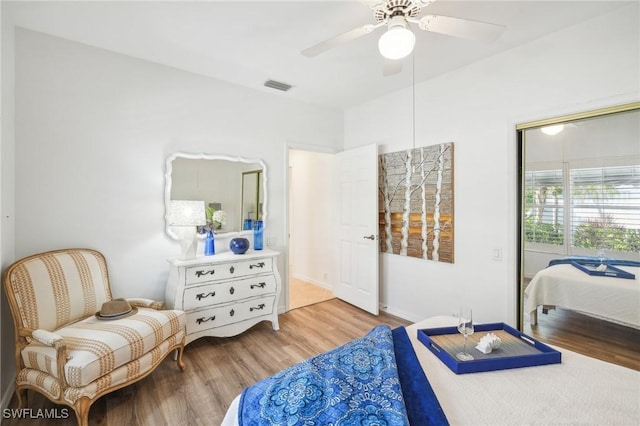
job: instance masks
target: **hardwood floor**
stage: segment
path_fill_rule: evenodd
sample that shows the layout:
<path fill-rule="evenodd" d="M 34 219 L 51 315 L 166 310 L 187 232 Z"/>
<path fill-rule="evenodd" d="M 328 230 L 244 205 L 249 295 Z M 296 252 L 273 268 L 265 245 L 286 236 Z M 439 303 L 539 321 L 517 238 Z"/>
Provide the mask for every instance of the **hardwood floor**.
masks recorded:
<path fill-rule="evenodd" d="M 92 406 L 89 417 L 90 425 L 219 425 L 232 400 L 247 386 L 311 356 L 326 351 L 364 334 L 376 325 L 385 324 L 394 327 L 411 324 L 404 320 L 382 313 L 377 317 L 360 310 L 338 299 L 328 301 L 292 310 L 280 316 L 280 331 L 274 333 L 269 322 L 262 322 L 239 336 L 232 338 L 202 338 L 186 346 L 184 357 L 187 369 L 181 374 L 172 359 L 167 359 L 148 377 L 137 383 L 102 397 Z M 526 333 L 555 345 L 640 370 L 640 332 L 608 323 L 600 324 L 589 322 L 592 318 L 576 318 L 572 312 L 551 311 L 549 315 L 539 315 L 540 324 L 533 330 L 525 330 Z M 71 413 L 70 419 L 35 419 L 23 420 L 2 418 L 3 425 L 75 425 L 75 416 Z M 29 392 L 28 408 L 57 409 L 59 413 L 65 407 L 54 405 L 39 394 Z M 607 342 L 591 338 L 592 334 L 606 336 Z M 16 407 L 15 396 L 9 406 Z M 590 333 L 597 328 L 598 333 Z"/>
<path fill-rule="evenodd" d="M 538 322 L 537 326 L 531 326 L 526 320 L 523 332 L 543 342 L 565 348 L 569 350 L 640 371 L 640 330 L 634 329 L 567 310 L 561 309 L 550 310 L 548 314 L 542 314 L 539 307 L 538 312 Z"/>
<path fill-rule="evenodd" d="M 336 347 L 364 334 L 379 324 L 387 324 L 393 328 L 411 323 L 384 313 L 376 317 L 337 299 L 332 300 L 292 310 L 280 316 L 280 331 L 274 333 L 269 322 L 262 322 L 239 336 L 232 338 L 218 338 L 204 337 L 186 346 L 184 357 L 186 371 L 181 374 L 172 359 L 167 359 L 149 376 L 137 383 L 102 397 L 92 406 L 89 416 L 90 424 L 114 426 L 127 425 L 219 425 L 230 403 L 245 387 L 309 357 Z M 71 413 L 70 419 L 32 419 L 28 420 L 2 419 L 4 426 L 24 424 L 31 426 L 50 425 L 75 425 L 75 415 Z M 61 411 L 64 406 L 56 406 L 40 395 L 28 391 L 29 399 L 27 406 L 35 410 L 56 408 Z M 15 395 L 9 407 L 16 407 Z"/>
<path fill-rule="evenodd" d="M 325 301 L 334 298 L 333 292 L 330 290 L 304 281 L 293 277 L 290 279 L 289 290 L 289 309 L 294 309 Z"/>

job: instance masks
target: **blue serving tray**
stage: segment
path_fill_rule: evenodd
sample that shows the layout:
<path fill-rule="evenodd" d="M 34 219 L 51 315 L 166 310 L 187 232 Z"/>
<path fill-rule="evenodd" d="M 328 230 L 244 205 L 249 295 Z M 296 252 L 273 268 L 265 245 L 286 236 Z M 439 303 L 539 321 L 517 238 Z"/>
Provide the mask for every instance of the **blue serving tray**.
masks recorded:
<path fill-rule="evenodd" d="M 635 279 L 635 274 L 630 273 L 606 263 L 606 260 L 604 264 L 607 266 L 607 269 L 603 271 L 599 271 L 595 269 L 600 265 L 599 261 L 595 262 L 587 261 L 572 261 L 571 264 L 575 267 L 588 274 L 594 276 L 602 276 L 618 278 L 629 279 Z"/>
<path fill-rule="evenodd" d="M 491 371 L 544 365 L 561 363 L 561 353 L 554 349 L 534 339 L 503 323 L 476 324 L 474 334 L 468 337 L 467 352 L 471 353 L 476 359 L 468 361 L 459 361 L 454 354 L 462 349 L 463 336 L 459 333 L 456 327 L 448 327 L 425 329 L 419 329 L 417 333 L 418 340 L 422 343 L 456 374 L 460 374 Z M 485 332 L 492 332 L 502 338 L 502 347 L 489 354 L 484 354 L 474 348 Z"/>

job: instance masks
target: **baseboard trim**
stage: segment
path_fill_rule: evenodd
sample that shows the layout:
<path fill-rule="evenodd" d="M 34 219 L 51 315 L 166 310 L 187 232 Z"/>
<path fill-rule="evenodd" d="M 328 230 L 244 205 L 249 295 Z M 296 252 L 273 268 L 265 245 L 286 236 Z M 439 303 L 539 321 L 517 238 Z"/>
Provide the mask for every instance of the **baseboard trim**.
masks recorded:
<path fill-rule="evenodd" d="M 321 287 L 328 290 L 333 290 L 333 287 L 326 283 L 327 282 L 322 282 L 306 276 L 298 274 L 292 274 L 292 277 L 299 280 Z"/>
<path fill-rule="evenodd" d="M 419 317 L 405 311 L 393 307 L 383 303 L 379 303 L 379 310 L 380 310 L 389 314 L 400 318 L 414 323 L 422 320 L 427 317 Z"/>

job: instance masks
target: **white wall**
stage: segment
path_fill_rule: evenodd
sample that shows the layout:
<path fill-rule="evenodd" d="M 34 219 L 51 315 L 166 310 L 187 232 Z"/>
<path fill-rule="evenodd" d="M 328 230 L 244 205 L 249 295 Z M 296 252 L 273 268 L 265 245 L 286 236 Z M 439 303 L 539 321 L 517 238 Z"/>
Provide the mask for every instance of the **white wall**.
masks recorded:
<path fill-rule="evenodd" d="M 416 146 L 424 146 L 453 141 L 455 176 L 455 264 L 446 264 L 387 254 L 381 254 L 381 301 L 388 311 L 413 320 L 440 314 L 452 314 L 461 303 L 473 305 L 476 318 L 481 321 L 504 321 L 515 324 L 516 313 L 516 153 L 515 124 L 639 100 L 639 75 L 640 31 L 638 3 L 604 16 L 548 36 L 531 43 L 420 84 L 416 85 Z M 350 109 L 345 114 L 345 149 L 375 142 L 381 145 L 381 153 L 403 150 L 412 147 L 411 90 L 407 89 Z M 492 249 L 502 249 L 502 261 L 492 261 Z"/>
<path fill-rule="evenodd" d="M 336 209 L 333 204 L 334 196 L 334 154 L 297 150 L 291 150 L 289 156 L 289 163 L 291 168 L 290 199 L 291 205 L 290 210 L 291 214 L 290 221 L 291 238 L 289 250 L 293 276 L 308 282 L 331 289 L 335 274 L 333 266 L 333 213 Z"/>
<path fill-rule="evenodd" d="M 14 29 L 10 22 L 2 28 L 2 246 L 1 259 L 3 268 L 16 259 L 42 251 L 67 247 L 88 247 L 100 250 L 107 256 L 114 295 L 119 297 L 140 296 L 163 300 L 168 270 L 166 259 L 179 254 L 179 245 L 164 234 L 164 171 L 166 157 L 174 151 L 219 154 L 262 159 L 266 164 L 269 199 L 265 236 L 282 254 L 279 261 L 282 276 L 286 279 L 285 181 L 287 148 L 292 142 L 337 151 L 343 144 L 343 112 L 291 101 L 284 96 L 266 94 L 197 75 L 23 29 Z M 14 373 L 12 340 L 13 336 L 10 316 L 5 303 L 2 309 L 2 407 L 8 403 Z M 286 305 L 281 297 L 280 310 Z"/>
<path fill-rule="evenodd" d="M 0 161 L 0 266 L 3 270 L 14 260 L 14 196 L 15 192 L 13 175 L 14 169 L 14 65 L 13 57 L 14 47 L 14 36 L 10 16 L 0 4 L 1 21 L 1 45 L 0 49 L 2 53 L 1 70 L 1 87 L 0 124 L 1 128 Z M 4 408 L 8 403 L 12 395 L 14 375 L 14 346 L 3 342 L 13 341 L 13 326 L 10 312 L 4 291 L 0 291 L 0 340 L 4 343 L 0 345 L 0 407 Z"/>
<path fill-rule="evenodd" d="M 63 247 L 84 246 L 100 249 L 108 260 L 114 294 L 123 297 L 137 295 L 163 299 L 168 269 L 166 259 L 179 254 L 179 245 L 165 237 L 163 195 L 165 158 L 174 151 L 233 155 L 263 159 L 267 165 L 269 201 L 265 234 L 271 237 L 275 249 L 282 250 L 287 241 L 284 226 L 286 145 L 292 141 L 338 148 L 342 145 L 343 120 L 341 111 L 317 107 L 254 91 L 167 67 L 18 28 L 16 38 L 16 255 L 20 257 L 40 251 Z"/>

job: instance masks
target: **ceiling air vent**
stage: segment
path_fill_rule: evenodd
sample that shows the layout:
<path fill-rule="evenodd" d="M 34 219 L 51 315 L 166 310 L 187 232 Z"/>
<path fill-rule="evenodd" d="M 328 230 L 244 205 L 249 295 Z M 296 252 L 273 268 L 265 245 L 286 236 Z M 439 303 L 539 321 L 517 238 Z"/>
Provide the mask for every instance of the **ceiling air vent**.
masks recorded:
<path fill-rule="evenodd" d="M 288 84 L 272 80 L 269 80 L 264 83 L 264 87 L 269 87 L 278 90 L 283 91 L 287 91 L 292 88 L 292 86 Z"/>

